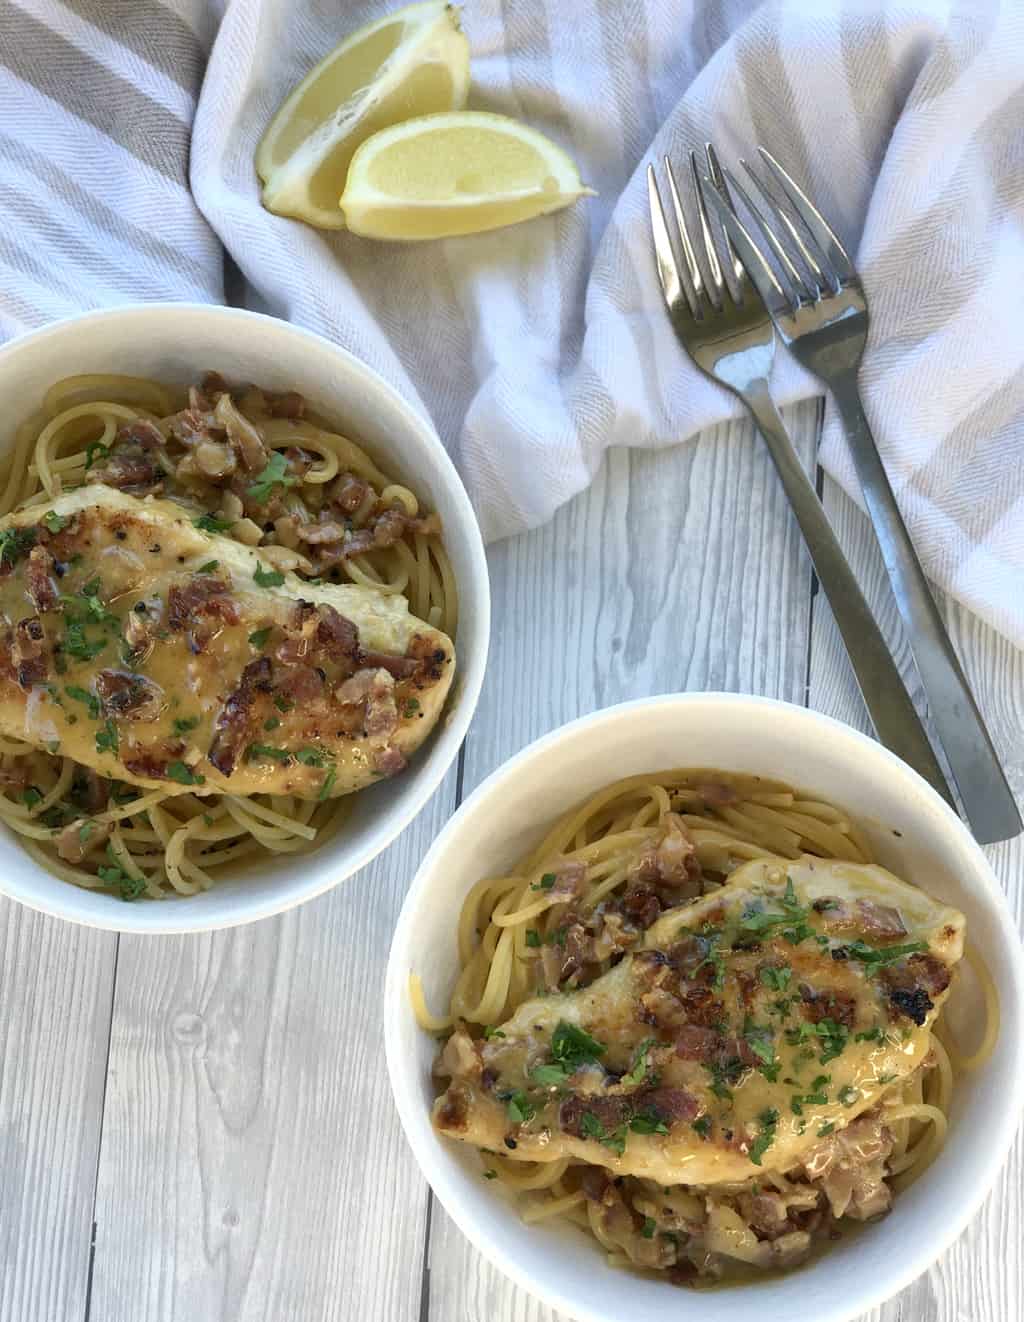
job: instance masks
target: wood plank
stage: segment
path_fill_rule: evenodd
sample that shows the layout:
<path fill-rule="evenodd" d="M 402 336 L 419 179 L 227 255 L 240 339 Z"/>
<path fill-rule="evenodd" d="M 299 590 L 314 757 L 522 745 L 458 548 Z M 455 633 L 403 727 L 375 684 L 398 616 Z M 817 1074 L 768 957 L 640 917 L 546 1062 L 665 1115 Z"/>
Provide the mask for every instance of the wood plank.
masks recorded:
<path fill-rule="evenodd" d="M 3 1193 L 3 1213 L 0 1219 L 0 1318 L 21 1322 L 77 1322 L 84 1314 L 90 1259 L 90 1243 L 112 994 L 117 947 L 116 936 L 79 927 L 31 911 L 3 898 L 0 902 L 0 1183 Z"/>
<path fill-rule="evenodd" d="M 565 508 L 545 528 L 492 549 L 491 564 L 496 612 L 491 664 L 478 718 L 466 750 L 465 792 L 531 739 L 580 714 L 627 699 L 660 692 L 707 689 L 757 692 L 802 702 L 805 686 L 810 600 L 810 565 L 764 447 L 746 422 L 726 425 L 703 434 L 694 442 L 665 452 L 611 452 L 593 487 Z M 555 1322 L 558 1316 L 506 1280 L 460 1234 L 433 1200 L 429 1265 L 429 1316 L 441 1322 Z M 794 411 L 790 424 L 806 462 L 814 454 L 818 409 L 813 402 Z"/>
<path fill-rule="evenodd" d="M 864 1316 L 864 1322 L 898 1322 L 907 1317 L 919 1322 L 959 1322 L 963 1319 L 988 1318 L 1008 1321 L 1024 1316 L 1024 1257 L 1020 1237 L 1006 1228 L 1019 1226 L 1024 1215 L 1024 1153 L 1020 1139 L 980 1215 L 931 1270 L 885 1305 Z M 936 593 L 944 618 L 1018 799 L 1024 803 L 1024 654 L 943 593 Z M 834 483 L 826 479 L 824 497 L 831 521 L 886 636 L 905 671 L 911 659 L 899 616 L 886 584 L 884 566 L 867 519 Z M 814 602 L 809 690 L 810 705 L 865 729 L 869 726 L 824 595 L 818 594 Z M 985 850 L 1006 889 L 1019 925 L 1024 932 L 1024 840 L 1018 839 Z"/>
<path fill-rule="evenodd" d="M 387 1082 L 380 1019 L 385 961 L 401 898 L 429 841 L 454 808 L 455 768 L 420 818 L 375 864 L 328 894 L 288 914 L 232 931 L 190 938 L 122 938 L 97 1198 L 93 1318 L 232 1322 L 307 1318 L 397 1322 L 418 1318 L 427 1192 L 400 1129 Z"/>

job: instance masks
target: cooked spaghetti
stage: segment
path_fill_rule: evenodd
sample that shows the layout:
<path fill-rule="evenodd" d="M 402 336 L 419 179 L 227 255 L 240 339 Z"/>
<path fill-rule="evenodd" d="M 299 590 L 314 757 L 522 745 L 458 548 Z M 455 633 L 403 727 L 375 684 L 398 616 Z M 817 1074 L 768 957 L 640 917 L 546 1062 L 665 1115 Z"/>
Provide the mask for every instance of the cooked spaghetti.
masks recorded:
<path fill-rule="evenodd" d="M 435 1069 L 444 1086 L 433 1113 L 438 1131 L 482 1149 L 483 1174 L 518 1194 L 526 1221 L 568 1218 L 594 1235 L 614 1264 L 661 1271 L 678 1283 L 696 1284 L 799 1264 L 849 1220 L 871 1220 L 888 1210 L 893 1194 L 932 1162 L 944 1140 L 955 1071 L 978 1065 L 992 1048 L 999 1023 L 994 990 L 985 970 L 971 961 L 987 1007 L 983 1039 L 969 1058 L 956 1053 L 945 1026 L 937 1023 L 963 943 L 963 917 L 873 865 L 867 838 L 841 809 L 760 777 L 682 770 L 621 780 L 563 817 L 509 875 L 481 880 L 469 892 L 458 920 L 459 972 L 446 1016 L 429 1013 L 417 977 L 410 982 L 415 1012 L 423 1028 L 447 1039 Z"/>
<path fill-rule="evenodd" d="M 243 861 L 313 849 L 341 825 L 346 803 L 340 757 L 327 739 L 291 750 L 276 732 L 315 704 L 344 720 L 331 737 L 365 745 L 379 759 L 373 774 L 392 774 L 405 766 L 398 738 L 418 721 L 403 750 L 413 749 L 438 714 L 427 706 L 425 675 L 457 628 L 458 594 L 435 514 L 422 512 L 417 495 L 306 405 L 299 394 L 230 387 L 214 373 L 187 390 L 147 380 L 108 375 L 69 377 L 49 389 L 37 414 L 19 427 L 0 502 L 0 577 L 24 574 L 6 616 L 9 691 L 27 712 L 49 703 L 64 735 L 75 722 L 97 721 L 96 746 L 109 754 L 84 765 L 16 722 L 10 703 L 0 730 L 0 817 L 39 862 L 70 883 L 111 889 L 126 899 L 193 893 L 210 886 L 222 870 Z M 180 695 L 159 690 L 181 750 L 170 759 L 136 758 L 136 775 L 111 760 L 141 714 L 139 707 L 158 686 L 143 676 L 146 655 L 181 636 L 183 656 L 215 650 L 217 631 L 246 624 L 225 564 L 253 577 L 243 558 L 251 551 L 257 585 L 267 585 L 265 626 L 241 638 L 250 682 L 230 696 L 280 706 L 269 710 L 241 758 L 199 766 L 199 736 L 223 743 L 224 716 L 171 712 Z M 73 533 L 90 546 L 109 534 L 121 541 L 102 550 L 130 555 L 130 529 L 158 527 L 158 517 L 170 524 L 177 556 L 164 575 L 179 574 L 180 621 L 173 621 L 138 588 L 128 615 L 120 614 L 101 572 L 88 581 Z M 368 618 L 402 623 L 401 642 L 420 621 L 421 656 L 388 655 L 361 645 L 351 625 L 327 601 L 350 601 L 364 591 Z M 104 645 L 122 648 L 119 668 L 74 684 L 68 666 Z M 331 665 L 311 651 L 333 628 Z M 268 679 L 272 667 L 296 691 L 283 698 Z M 253 772 L 263 760 L 268 793 L 254 791 Z M 37 614 L 18 621 L 27 595 Z M 231 774 L 249 787 L 234 793 Z"/>

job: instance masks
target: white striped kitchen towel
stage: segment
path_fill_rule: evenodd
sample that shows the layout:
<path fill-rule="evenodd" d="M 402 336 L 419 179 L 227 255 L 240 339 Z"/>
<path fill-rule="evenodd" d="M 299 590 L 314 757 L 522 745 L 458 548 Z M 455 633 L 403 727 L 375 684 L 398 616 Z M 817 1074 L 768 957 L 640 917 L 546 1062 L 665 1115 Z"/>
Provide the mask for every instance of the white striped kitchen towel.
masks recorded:
<path fill-rule="evenodd" d="M 474 53 L 472 105 L 525 118 L 566 146 L 599 196 L 562 214 L 480 237 L 403 248 L 313 230 L 262 211 L 252 162 L 256 143 L 285 91 L 349 30 L 390 7 L 387 0 L 119 0 L 0 0 L 0 330 L 5 336 L 79 309 L 139 298 L 224 299 L 225 249 L 245 279 L 227 295 L 321 331 L 358 353 L 430 413 L 459 463 L 490 539 L 539 523 L 590 481 L 609 445 L 669 446 L 736 409 L 732 400 L 691 368 L 665 325 L 651 263 L 643 172 L 646 161 L 714 139 L 728 160 L 763 142 L 806 184 L 857 255 L 875 316 L 862 382 L 880 446 L 929 574 L 1022 646 L 1024 638 L 1024 5 L 986 0 L 467 0 L 462 17 Z M 855 496 L 856 482 L 834 418 L 828 417 L 821 461 Z M 820 389 L 780 354 L 774 384 L 784 402 Z"/>

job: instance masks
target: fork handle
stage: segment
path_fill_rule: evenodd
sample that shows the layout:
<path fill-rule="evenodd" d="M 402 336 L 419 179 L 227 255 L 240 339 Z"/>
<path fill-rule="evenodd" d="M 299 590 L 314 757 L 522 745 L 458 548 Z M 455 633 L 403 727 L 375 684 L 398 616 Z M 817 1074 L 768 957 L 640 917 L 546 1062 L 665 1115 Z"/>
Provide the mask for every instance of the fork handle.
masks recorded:
<path fill-rule="evenodd" d="M 1012 838 L 1022 831 L 1020 814 L 983 720 L 939 612 L 895 498 L 862 405 L 855 370 L 829 381 L 838 405 L 867 506 L 934 723 L 976 840 L 985 844 Z"/>
<path fill-rule="evenodd" d="M 880 741 L 917 771 L 949 803 L 954 806 L 948 785 L 897 667 L 813 487 L 804 470 L 764 379 L 754 383 L 741 394 L 766 442 L 840 632 L 866 706 Z"/>

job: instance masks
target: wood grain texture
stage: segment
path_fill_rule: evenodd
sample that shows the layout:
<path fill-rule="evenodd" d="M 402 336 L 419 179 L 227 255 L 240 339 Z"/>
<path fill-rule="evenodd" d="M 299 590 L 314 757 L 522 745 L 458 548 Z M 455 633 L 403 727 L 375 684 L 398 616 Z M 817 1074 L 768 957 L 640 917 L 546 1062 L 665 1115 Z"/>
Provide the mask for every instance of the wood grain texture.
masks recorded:
<path fill-rule="evenodd" d="M 84 1316 L 90 1261 L 90 1243 L 117 938 L 45 917 L 7 900 L 0 900 L 0 1318 L 7 1322 L 76 1322 Z"/>
<path fill-rule="evenodd" d="M 811 567 L 765 449 L 746 422 L 715 428 L 692 443 L 667 452 L 612 452 L 592 489 L 557 514 L 551 525 L 493 549 L 490 557 L 496 610 L 496 635 L 479 715 L 467 745 L 465 792 L 531 739 L 583 713 L 624 700 L 660 692 L 713 689 L 756 692 L 800 702 L 804 693 L 810 612 Z M 556 1315 L 503 1278 L 455 1229 L 435 1199 L 431 1220 L 429 1316 L 439 1322 L 554 1322 Z M 811 461 L 817 432 L 817 408 L 812 402 L 790 414 L 790 425 L 803 457 Z"/>
<path fill-rule="evenodd" d="M 92 1317 L 107 1322 L 245 1322 L 299 1319 L 403 1322 L 418 1318 L 427 1191 L 400 1131 L 386 1076 L 380 1017 L 385 961 L 401 898 L 429 841 L 453 809 L 455 769 L 417 822 L 375 864 L 326 895 L 281 917 L 227 932 L 154 941 L 123 937 L 115 1001 L 97 1202 Z"/>
<path fill-rule="evenodd" d="M 1024 1254 L 1018 1229 L 1024 1217 L 1024 1154 L 1019 1136 L 1012 1155 L 982 1210 L 948 1252 L 924 1275 L 886 1304 L 864 1316 L 863 1322 L 1015 1322 L 1024 1316 Z M 943 617 L 1018 799 L 1024 803 L 1024 654 L 944 594 L 936 593 Z M 895 655 L 899 656 L 906 675 L 910 657 L 896 606 L 886 586 L 884 566 L 867 519 L 836 485 L 826 479 L 824 500 L 833 525 Z M 819 592 L 814 601 L 809 679 L 809 705 L 867 730 L 869 726 L 825 598 Z M 997 874 L 1003 882 L 1020 927 L 1024 932 L 1024 838 L 985 849 Z"/>

